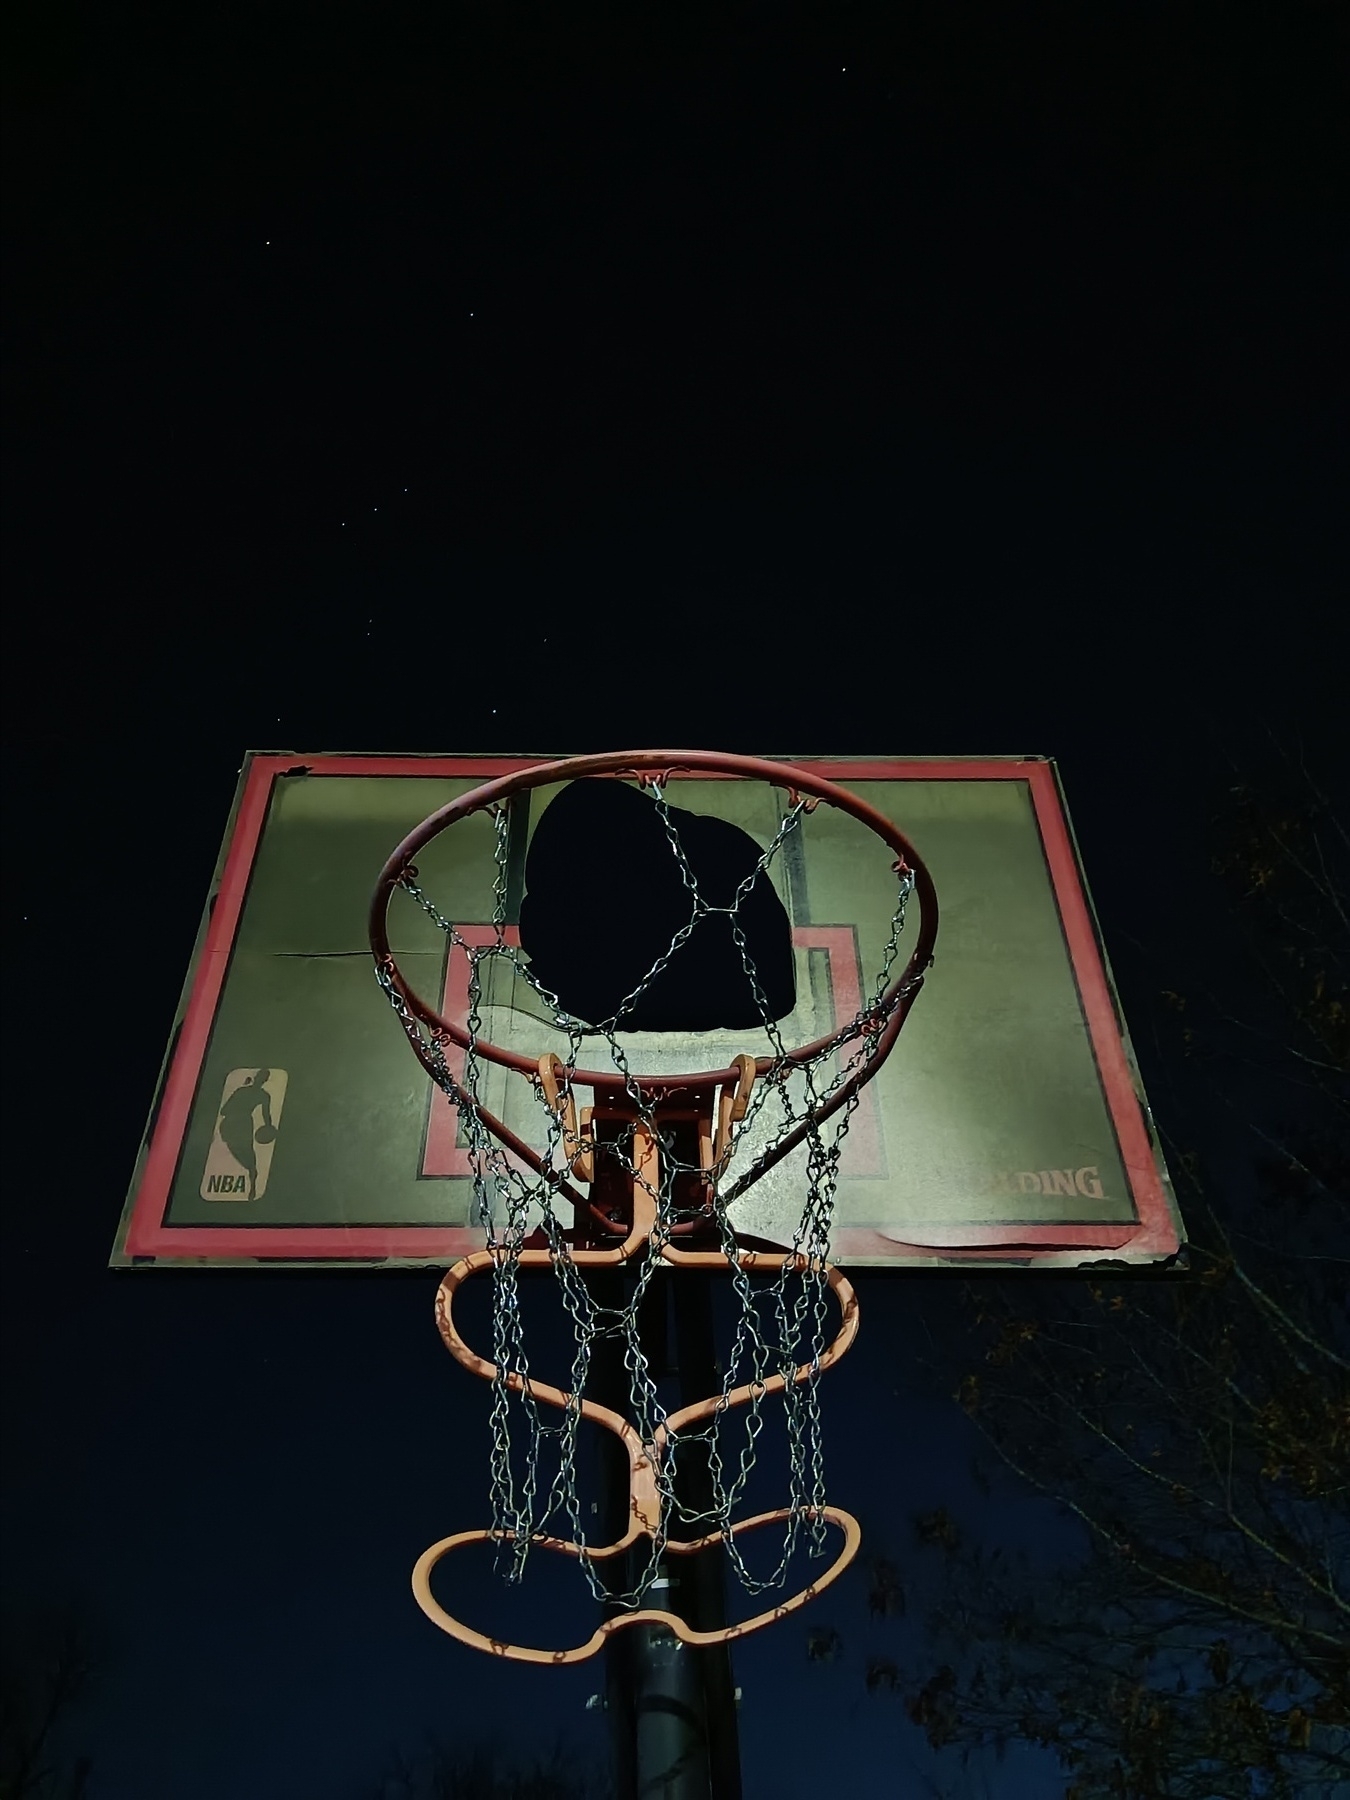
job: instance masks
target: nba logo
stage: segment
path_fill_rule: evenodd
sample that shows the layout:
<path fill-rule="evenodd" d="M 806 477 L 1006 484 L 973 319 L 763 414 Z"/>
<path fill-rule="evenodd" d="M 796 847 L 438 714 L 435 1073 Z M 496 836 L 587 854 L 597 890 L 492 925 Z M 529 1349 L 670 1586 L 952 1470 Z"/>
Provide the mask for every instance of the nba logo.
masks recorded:
<path fill-rule="evenodd" d="M 266 1192 L 288 1081 L 286 1070 L 254 1068 L 230 1070 L 223 1084 L 212 1137 L 199 1190 L 203 1200 L 245 1202 L 261 1198 Z"/>

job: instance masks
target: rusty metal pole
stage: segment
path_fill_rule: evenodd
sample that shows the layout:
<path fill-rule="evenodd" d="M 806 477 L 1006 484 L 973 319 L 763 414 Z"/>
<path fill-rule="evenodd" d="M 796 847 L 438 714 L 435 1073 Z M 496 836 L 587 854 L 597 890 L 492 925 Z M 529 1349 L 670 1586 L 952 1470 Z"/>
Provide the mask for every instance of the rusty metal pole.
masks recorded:
<path fill-rule="evenodd" d="M 711 1800 L 741 1800 L 742 1790 L 735 1689 L 730 1644 L 723 1642 L 690 1651 L 700 1668 Z M 687 1405 L 720 1387 L 713 1326 L 711 1274 L 700 1271 L 679 1271 L 671 1280 L 675 1341 L 682 1405 Z M 721 1631 L 726 1625 L 725 1556 L 720 1544 L 679 1560 L 685 1585 L 680 1596 L 680 1610 L 688 1623 L 703 1631 Z M 679 1469 L 678 1483 L 681 1502 L 703 1513 L 713 1505 L 713 1488 L 706 1452 L 697 1447 L 697 1457 L 687 1451 Z"/>
<path fill-rule="evenodd" d="M 692 1646 L 661 1626 L 642 1626 L 615 1636 L 609 1645 L 610 1703 L 616 1734 L 616 1775 L 623 1800 L 742 1800 L 734 1689 L 729 1644 Z M 661 1376 L 678 1378 L 681 1409 L 698 1405 L 719 1390 L 709 1270 L 689 1267 L 662 1272 L 647 1291 L 640 1328 L 649 1367 Z M 665 1559 L 645 1602 L 648 1609 L 668 1611 L 699 1632 L 716 1632 L 726 1626 L 724 1554 L 718 1545 L 696 1554 Z M 682 1506 L 711 1517 L 715 1498 L 706 1449 L 690 1444 L 676 1466 L 676 1494 Z M 609 1466 L 605 1492 L 611 1497 L 608 1529 L 616 1539 L 627 1529 L 630 1492 L 628 1469 L 616 1456 Z M 604 1339 L 607 1403 L 623 1409 L 627 1375 L 618 1344 Z M 605 1298 L 612 1306 L 631 1296 L 632 1275 L 617 1270 Z M 701 1108 L 685 1155 L 692 1155 L 699 1137 L 711 1138 L 711 1108 Z M 627 1558 L 626 1586 L 635 1585 L 641 1553 L 636 1547 Z M 597 1196 L 603 1199 L 612 1166 L 602 1152 Z M 697 1188 L 681 1197 L 686 1204 L 697 1196 Z"/>
<path fill-rule="evenodd" d="M 734 1787 L 712 1786 L 712 1760 L 705 1683 L 706 1660 L 711 1653 L 682 1643 L 673 1631 L 645 1624 L 613 1635 L 606 1646 L 607 1690 L 618 1800 L 739 1800 L 739 1766 Z M 617 1441 L 607 1435 L 601 1442 L 607 1536 L 620 1537 L 628 1522 L 630 1492 L 627 1462 Z M 644 1601 L 647 1609 L 671 1612 L 702 1628 L 705 1623 L 686 1588 L 697 1558 L 681 1557 L 674 1569 L 667 1560 Z M 602 1403 L 622 1406 L 628 1394 L 621 1346 L 611 1338 L 598 1341 L 592 1367 L 593 1388 Z M 667 1374 L 676 1372 L 660 1349 L 668 1337 L 665 1309 L 672 1277 L 664 1277 L 650 1289 L 642 1327 L 654 1350 L 653 1364 Z M 604 1271 L 604 1281 L 591 1290 L 603 1305 L 622 1305 L 631 1276 L 627 1270 Z M 646 1556 L 639 1545 L 624 1558 L 623 1583 L 631 1587 Z M 685 1279 L 683 1272 L 672 1279 L 680 1286 Z"/>

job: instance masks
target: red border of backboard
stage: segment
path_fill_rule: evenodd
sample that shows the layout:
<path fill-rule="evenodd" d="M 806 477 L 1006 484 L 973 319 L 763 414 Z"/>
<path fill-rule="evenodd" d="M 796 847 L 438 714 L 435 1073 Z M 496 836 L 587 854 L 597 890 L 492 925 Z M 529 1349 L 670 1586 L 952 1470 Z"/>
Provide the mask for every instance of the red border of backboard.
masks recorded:
<path fill-rule="evenodd" d="M 318 775 L 497 777 L 546 761 L 548 757 L 267 756 L 251 756 L 217 894 L 163 1088 L 127 1228 L 124 1255 L 129 1259 L 351 1262 L 445 1262 L 482 1247 L 477 1227 L 165 1226 L 163 1221 L 276 776 L 303 769 Z M 1072 1261 L 1076 1253 L 1127 1252 L 1132 1259 L 1163 1260 L 1179 1250 L 1177 1229 L 1130 1062 L 1051 763 L 1039 760 L 799 758 L 838 782 L 916 779 L 1024 781 L 1028 784 L 1084 1014 L 1138 1217 L 1124 1224 L 1065 1223 L 936 1228 L 919 1243 L 845 1226 L 835 1232 L 833 1247 L 837 1259 L 893 1262 Z"/>

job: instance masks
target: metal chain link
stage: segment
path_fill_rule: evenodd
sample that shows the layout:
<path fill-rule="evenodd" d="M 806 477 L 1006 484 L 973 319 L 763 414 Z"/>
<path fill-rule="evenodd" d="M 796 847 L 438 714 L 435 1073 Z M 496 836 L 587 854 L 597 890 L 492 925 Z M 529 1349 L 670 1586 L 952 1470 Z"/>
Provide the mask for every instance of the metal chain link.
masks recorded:
<path fill-rule="evenodd" d="M 407 870 L 401 885 L 469 965 L 467 1036 L 462 1078 L 452 1076 L 439 1035 L 422 1026 L 384 968 L 376 976 L 402 1026 L 458 1114 L 467 1143 L 476 1212 L 493 1253 L 493 1445 L 490 1461 L 494 1543 L 510 1552 L 507 1579 L 521 1580 L 532 1544 L 564 1513 L 595 1597 L 636 1608 L 657 1577 L 672 1523 L 721 1532 L 728 1559 L 749 1594 L 781 1588 L 805 1523 L 812 1557 L 826 1553 L 825 1480 L 819 1391 L 820 1360 L 829 1338 L 828 1253 L 842 1151 L 861 1092 L 855 1087 L 829 1121 L 816 1116 L 875 1051 L 903 991 L 885 1003 L 914 880 L 902 867 L 887 941 L 870 999 L 856 1018 L 842 1023 L 809 1060 L 791 1055 L 770 1010 L 740 917 L 741 907 L 814 804 L 794 796 L 772 839 L 725 905 L 713 905 L 700 890 L 659 779 L 638 778 L 654 804 L 690 904 L 689 917 L 608 1019 L 589 1025 L 569 1014 L 506 939 L 509 833 L 508 808 L 494 807 L 493 942 L 471 946 Z M 640 1338 L 640 1309 L 676 1224 L 705 1212 L 675 1205 L 676 1181 L 699 1166 L 679 1160 L 616 1035 L 704 918 L 725 915 L 775 1060 L 752 1088 L 748 1109 L 708 1179 L 712 1214 L 739 1310 L 716 1407 L 707 1427 L 670 1434 L 662 1457 L 655 1443 L 668 1418 Z M 602 1039 L 636 1115 L 620 1140 L 605 1147 L 634 1181 L 648 1182 L 636 1159 L 635 1135 L 645 1129 L 659 1145 L 654 1226 L 634 1264 L 632 1295 L 618 1308 L 599 1305 L 581 1275 L 553 1201 L 571 1165 L 562 1122 L 535 1085 L 548 1129 L 540 1174 L 515 1165 L 486 1123 L 481 1095 L 484 965 L 504 960 L 536 996 L 568 1043 L 558 1087 L 570 1087 L 586 1040 Z M 580 1406 L 598 1339 L 620 1339 L 633 1423 L 655 1472 L 661 1518 L 634 1586 L 617 1594 L 604 1583 L 589 1550 L 581 1516 L 576 1464 Z M 760 1175 L 790 1134 L 806 1123 L 803 1205 L 791 1245 L 806 1267 L 785 1262 L 763 1293 L 775 1328 L 766 1333 L 728 1208 Z M 531 1389 L 518 1264 L 534 1212 L 547 1244 L 574 1340 L 570 1398 L 559 1425 L 545 1424 Z M 770 1376 L 786 1376 L 781 1392 L 788 1444 L 788 1518 L 780 1560 L 767 1578 L 752 1575 L 731 1532 L 733 1515 L 753 1472 Z M 675 1493 L 679 1457 L 694 1445 L 704 1445 L 714 1497 L 708 1509 L 689 1509 Z M 781 1113 L 755 1158 L 731 1180 L 736 1151 L 773 1100 Z M 730 1478 L 723 1438 L 729 1420 L 743 1421 L 743 1440 Z M 540 1464 L 546 1438 L 556 1439 L 557 1467 L 541 1497 Z M 749 1385 L 748 1405 L 731 1409 L 730 1393 Z M 804 1363 L 812 1372 L 800 1383 L 792 1377 Z"/>

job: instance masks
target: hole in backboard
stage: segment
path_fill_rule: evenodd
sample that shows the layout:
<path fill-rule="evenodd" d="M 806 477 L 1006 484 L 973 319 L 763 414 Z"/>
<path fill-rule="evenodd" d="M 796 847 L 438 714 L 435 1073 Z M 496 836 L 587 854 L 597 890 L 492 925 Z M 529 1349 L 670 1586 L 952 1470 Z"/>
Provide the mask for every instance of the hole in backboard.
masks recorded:
<path fill-rule="evenodd" d="M 526 860 L 519 938 L 536 978 L 557 994 L 561 1008 L 590 1025 L 610 1018 L 653 966 L 691 915 L 692 902 L 657 806 L 649 796 L 619 781 L 581 780 L 562 788 L 539 817 Z M 623 1032 L 699 1032 L 760 1027 L 763 1018 L 728 914 L 702 916 L 669 965 L 646 986 L 622 1023 Z M 738 920 L 771 1020 L 791 1015 L 796 1003 L 796 971 L 789 916 L 768 875 L 762 871 L 739 904 Z M 737 824 L 670 805 L 669 814 L 700 892 L 711 906 L 728 906 L 741 882 L 751 875 L 764 847 Z"/>

